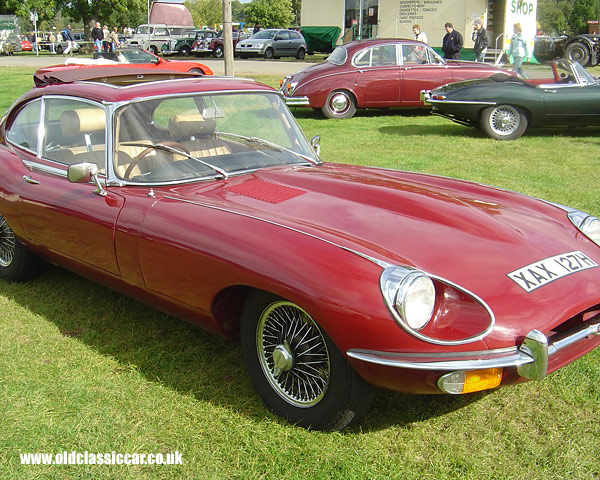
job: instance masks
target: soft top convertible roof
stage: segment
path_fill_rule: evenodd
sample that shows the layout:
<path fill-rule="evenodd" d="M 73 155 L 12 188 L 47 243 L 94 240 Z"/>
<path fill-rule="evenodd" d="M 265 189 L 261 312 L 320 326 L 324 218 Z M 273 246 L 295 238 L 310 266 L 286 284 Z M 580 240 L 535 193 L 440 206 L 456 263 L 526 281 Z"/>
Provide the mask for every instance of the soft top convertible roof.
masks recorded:
<path fill-rule="evenodd" d="M 125 68 L 117 65 L 115 66 L 105 66 L 101 67 L 97 66 L 90 68 L 83 66 L 69 67 L 59 70 L 55 70 L 51 72 L 39 73 L 34 73 L 34 85 L 38 87 L 54 84 L 69 83 L 80 81 L 100 82 L 120 86 L 163 80 L 186 78 L 201 78 L 203 75 L 199 73 L 183 72 L 163 70 L 159 71 L 147 68 Z"/>

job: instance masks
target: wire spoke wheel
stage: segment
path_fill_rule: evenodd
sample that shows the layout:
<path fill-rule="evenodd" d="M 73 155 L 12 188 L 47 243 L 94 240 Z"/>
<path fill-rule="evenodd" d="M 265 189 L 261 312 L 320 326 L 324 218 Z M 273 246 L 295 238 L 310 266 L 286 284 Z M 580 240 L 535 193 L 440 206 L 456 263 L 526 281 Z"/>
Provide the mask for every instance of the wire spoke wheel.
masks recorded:
<path fill-rule="evenodd" d="M 256 337 L 256 344 L 259 362 L 268 381 L 277 394 L 288 403 L 301 408 L 313 407 L 322 400 L 327 390 L 330 379 L 330 358 L 325 340 L 318 326 L 306 312 L 291 302 L 280 301 L 271 304 L 263 312 L 257 324 Z"/>
<path fill-rule="evenodd" d="M 490 116 L 490 126 L 498 135 L 506 135 L 515 131 L 519 127 L 520 116 L 514 108 L 509 106 L 503 106 L 494 110 L 494 111 Z"/>
<path fill-rule="evenodd" d="M 7 224 L 4 218 L 0 214 L 0 266 L 4 267 L 8 267 L 13 261 L 15 252 L 16 242 L 15 235 Z"/>

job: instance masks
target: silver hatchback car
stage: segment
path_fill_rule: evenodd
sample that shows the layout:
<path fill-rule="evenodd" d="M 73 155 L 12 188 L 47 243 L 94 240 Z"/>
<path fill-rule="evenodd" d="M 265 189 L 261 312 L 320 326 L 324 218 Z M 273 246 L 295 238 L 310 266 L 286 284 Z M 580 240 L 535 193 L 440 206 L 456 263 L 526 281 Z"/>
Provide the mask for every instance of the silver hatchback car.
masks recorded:
<path fill-rule="evenodd" d="M 237 55 L 241 58 L 247 58 L 251 56 L 263 56 L 268 59 L 286 56 L 292 56 L 302 60 L 305 56 L 307 48 L 305 40 L 298 31 L 285 29 L 267 29 L 258 32 L 248 39 L 238 42 L 235 49 Z"/>

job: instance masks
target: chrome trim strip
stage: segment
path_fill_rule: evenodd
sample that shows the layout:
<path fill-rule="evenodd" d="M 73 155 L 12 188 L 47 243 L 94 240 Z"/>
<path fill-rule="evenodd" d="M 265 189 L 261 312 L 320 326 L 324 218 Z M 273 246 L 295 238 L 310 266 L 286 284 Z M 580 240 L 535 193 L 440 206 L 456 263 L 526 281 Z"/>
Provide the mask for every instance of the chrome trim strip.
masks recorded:
<path fill-rule="evenodd" d="M 22 160 L 25 166 L 31 171 L 35 169 L 43 172 L 52 174 L 67 178 L 67 171 L 54 167 L 49 166 L 44 164 L 34 162 L 27 160 Z"/>
<path fill-rule="evenodd" d="M 252 219 L 256 220 L 279 227 L 301 234 L 326 243 L 354 254 L 368 260 L 377 265 L 383 268 L 385 268 L 392 265 L 388 263 L 375 258 L 352 249 L 341 245 L 323 238 L 286 225 L 269 220 L 249 214 L 205 203 L 180 198 L 168 195 L 165 195 L 163 198 L 196 205 Z"/>
<path fill-rule="evenodd" d="M 470 101 L 466 100 L 462 101 L 454 100 L 438 100 L 430 98 L 425 101 L 431 104 L 441 103 L 439 104 L 454 104 L 477 105 L 497 105 L 497 102 L 483 101 Z"/>

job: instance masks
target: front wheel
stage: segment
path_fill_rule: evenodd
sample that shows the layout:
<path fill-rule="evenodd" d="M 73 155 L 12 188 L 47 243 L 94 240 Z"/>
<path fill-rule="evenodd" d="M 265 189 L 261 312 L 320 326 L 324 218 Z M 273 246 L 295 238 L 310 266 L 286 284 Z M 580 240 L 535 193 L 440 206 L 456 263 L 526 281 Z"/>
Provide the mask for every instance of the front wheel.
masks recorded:
<path fill-rule="evenodd" d="M 56 45 L 56 46 L 55 50 L 58 55 L 59 53 L 59 55 L 63 53 L 63 47 L 60 45 Z"/>
<path fill-rule="evenodd" d="M 275 413 L 302 427 L 320 430 L 341 430 L 357 422 L 371 406 L 374 388 L 359 377 L 332 341 L 305 310 L 297 305 L 274 295 L 263 292 L 254 292 L 245 302 L 241 326 L 241 344 L 250 379 L 266 406 Z"/>
<path fill-rule="evenodd" d="M 296 56 L 297 59 L 299 60 L 303 60 L 305 57 L 306 53 L 304 49 L 302 48 L 300 48 L 297 53 Z"/>
<path fill-rule="evenodd" d="M 526 129 L 528 124 L 527 118 L 523 111 L 518 107 L 507 105 L 490 106 L 484 110 L 481 117 L 480 124 L 481 128 L 486 135 L 497 140 L 511 140 L 516 139 L 522 136 Z"/>
<path fill-rule="evenodd" d="M 223 47 L 224 46 L 218 45 L 214 48 L 213 52 L 213 56 L 216 58 L 221 58 L 224 56 L 224 52 Z"/>
<path fill-rule="evenodd" d="M 271 48 L 267 48 L 264 54 L 264 58 L 267 59 L 273 59 L 274 57 L 274 50 Z"/>
<path fill-rule="evenodd" d="M 199 68 L 191 68 L 193 69 L 189 70 L 189 73 L 199 74 L 204 75 L 204 72 Z"/>
<path fill-rule="evenodd" d="M 2 215 L 0 215 L 0 278 L 12 282 L 17 282 L 26 280 L 34 274 L 37 268 L 38 259 L 26 249 L 16 237 Z"/>
<path fill-rule="evenodd" d="M 339 90 L 330 93 L 327 98 L 325 104 L 322 108 L 323 114 L 328 118 L 351 118 L 356 112 L 356 107 L 353 95 L 349 92 L 344 90 Z"/>
<path fill-rule="evenodd" d="M 179 49 L 179 54 L 182 56 L 189 56 L 191 53 L 191 49 L 189 46 L 185 45 Z"/>
<path fill-rule="evenodd" d="M 589 51 L 587 47 L 583 43 L 577 42 L 573 42 L 566 47 L 566 57 L 571 61 L 580 63 L 584 67 L 588 65 L 590 57 Z"/>
<path fill-rule="evenodd" d="M 157 54 L 159 53 L 157 47 L 153 45 L 150 45 L 148 50 L 155 55 L 159 55 Z"/>

